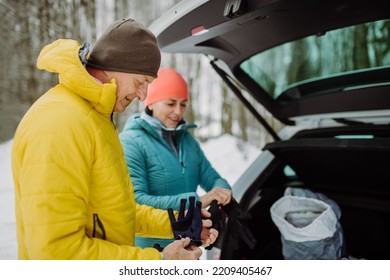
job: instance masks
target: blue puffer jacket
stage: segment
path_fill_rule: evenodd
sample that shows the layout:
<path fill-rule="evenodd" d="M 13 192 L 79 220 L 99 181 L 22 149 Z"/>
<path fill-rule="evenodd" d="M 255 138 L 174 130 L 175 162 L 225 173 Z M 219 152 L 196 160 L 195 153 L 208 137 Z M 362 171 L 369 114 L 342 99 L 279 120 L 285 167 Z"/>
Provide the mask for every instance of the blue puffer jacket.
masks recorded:
<path fill-rule="evenodd" d="M 205 156 L 198 143 L 188 131 L 188 129 L 197 127 L 193 124 L 189 125 L 183 124 L 178 126 L 175 130 L 176 136 L 178 140 L 178 153 L 175 153 L 170 145 L 169 146 L 162 136 L 162 130 L 166 128 L 161 122 L 145 113 L 132 115 L 128 120 L 123 130 L 120 134 L 120 140 L 123 146 L 128 168 L 134 188 L 136 201 L 140 204 L 144 204 L 163 209 L 173 208 L 175 210 L 179 209 L 181 199 L 194 196 L 198 199 L 196 192 L 198 185 L 207 192 L 213 188 L 219 186 L 230 189 L 230 187 L 226 180 L 222 178 L 211 165 Z M 173 240 L 167 240 L 147 238 L 140 236 L 136 236 L 136 242 L 137 246 L 144 247 L 152 247 L 155 243 L 159 243 L 163 248 Z"/>

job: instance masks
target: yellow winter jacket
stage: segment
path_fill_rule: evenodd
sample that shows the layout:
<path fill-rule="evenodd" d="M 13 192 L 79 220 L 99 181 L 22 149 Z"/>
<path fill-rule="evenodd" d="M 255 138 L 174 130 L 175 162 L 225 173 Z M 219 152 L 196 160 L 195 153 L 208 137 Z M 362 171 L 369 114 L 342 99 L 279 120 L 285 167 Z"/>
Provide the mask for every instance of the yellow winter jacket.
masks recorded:
<path fill-rule="evenodd" d="M 116 129 L 110 118 L 116 99 L 116 82 L 101 84 L 88 74 L 78 56 L 80 45 L 77 41 L 61 39 L 46 46 L 42 49 L 37 61 L 38 68 L 59 74 L 59 84 L 44 94 L 29 110 L 20 123 L 13 140 L 12 163 L 15 187 L 16 221 L 19 259 L 161 259 L 159 252 L 152 248 L 144 249 L 133 247 L 135 234 L 167 238 L 173 238 L 168 216 L 165 211 L 135 204 L 132 186 Z"/>

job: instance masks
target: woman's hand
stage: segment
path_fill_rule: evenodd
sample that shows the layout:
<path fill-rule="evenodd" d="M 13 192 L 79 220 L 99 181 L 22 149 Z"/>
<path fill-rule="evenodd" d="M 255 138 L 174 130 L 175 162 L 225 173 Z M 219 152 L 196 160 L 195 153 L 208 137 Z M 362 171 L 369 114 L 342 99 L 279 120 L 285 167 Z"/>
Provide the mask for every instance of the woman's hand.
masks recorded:
<path fill-rule="evenodd" d="M 199 198 L 202 203 L 202 207 L 206 208 L 210 205 L 213 200 L 217 201 L 219 205 L 225 205 L 229 203 L 231 199 L 232 195 L 232 194 L 231 190 L 223 188 L 219 186 L 217 186 Z"/>

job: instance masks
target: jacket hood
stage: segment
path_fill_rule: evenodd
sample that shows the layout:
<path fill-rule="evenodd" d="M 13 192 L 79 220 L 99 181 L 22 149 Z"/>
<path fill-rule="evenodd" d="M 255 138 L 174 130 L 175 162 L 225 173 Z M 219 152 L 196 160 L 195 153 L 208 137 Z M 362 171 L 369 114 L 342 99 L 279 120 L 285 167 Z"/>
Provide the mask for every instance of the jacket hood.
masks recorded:
<path fill-rule="evenodd" d="M 68 39 L 59 39 L 50 44 L 46 45 L 41 51 L 37 60 L 37 69 L 44 70 L 59 74 L 59 83 L 63 85 L 83 98 L 89 101 L 94 108 L 99 112 L 103 114 L 112 114 L 116 99 L 116 83 L 114 79 L 109 83 L 102 84 L 89 74 L 84 67 L 79 57 L 80 43 L 74 40 Z"/>

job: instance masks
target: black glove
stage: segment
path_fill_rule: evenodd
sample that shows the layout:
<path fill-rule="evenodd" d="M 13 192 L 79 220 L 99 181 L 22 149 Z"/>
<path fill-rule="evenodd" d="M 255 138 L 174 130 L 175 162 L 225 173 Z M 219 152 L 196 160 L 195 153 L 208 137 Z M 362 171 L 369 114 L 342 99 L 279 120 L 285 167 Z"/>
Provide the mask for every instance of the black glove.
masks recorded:
<path fill-rule="evenodd" d="M 196 208 L 195 205 L 195 197 L 191 196 L 189 199 L 189 206 L 187 214 L 184 216 L 185 211 L 186 199 L 182 199 L 180 203 L 180 207 L 177 221 L 173 213 L 172 207 L 167 210 L 168 212 L 174 237 L 177 240 L 183 238 L 189 237 L 191 239 L 190 243 L 198 246 L 202 245 L 201 238 L 201 234 L 203 226 L 202 222 L 201 211 L 201 202 L 199 201 L 196 202 Z"/>
<path fill-rule="evenodd" d="M 228 217 L 228 228 L 230 233 L 232 233 L 233 237 L 234 244 L 233 245 L 235 249 L 238 249 L 239 244 L 238 243 L 238 237 L 242 239 L 242 241 L 246 243 L 250 249 L 254 248 L 257 242 L 249 229 L 247 223 L 250 218 L 251 220 L 251 215 L 248 213 L 243 211 L 240 207 L 236 200 L 232 197 L 230 203 L 221 207 L 222 209 Z"/>
<path fill-rule="evenodd" d="M 251 219 L 251 215 L 248 213 L 243 211 L 240 206 L 234 198 L 232 197 L 230 202 L 228 204 L 221 206 L 221 207 L 226 214 L 229 218 L 233 216 L 238 219 L 243 220 L 247 220 Z"/>
<path fill-rule="evenodd" d="M 216 229 L 219 233 L 218 238 L 220 238 L 221 234 L 225 227 L 226 214 L 225 213 L 218 204 L 217 200 L 213 200 L 210 205 L 208 211 L 211 215 L 210 219 L 212 222 L 212 226 L 209 228 L 213 228 Z M 214 243 L 204 248 L 207 250 L 211 250 L 217 242 L 216 240 Z"/>
<path fill-rule="evenodd" d="M 160 246 L 161 245 L 157 243 L 155 244 L 154 244 L 153 248 L 157 249 L 159 252 L 162 252 L 164 248 Z"/>
<path fill-rule="evenodd" d="M 213 200 L 211 203 L 209 208 L 208 211 L 211 215 L 210 219 L 212 222 L 212 227 L 220 232 L 224 231 L 226 215 L 224 211 L 222 210 L 220 204 L 219 206 L 217 200 Z"/>

